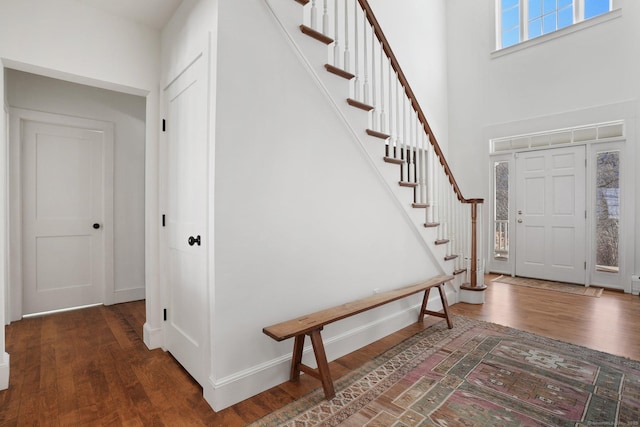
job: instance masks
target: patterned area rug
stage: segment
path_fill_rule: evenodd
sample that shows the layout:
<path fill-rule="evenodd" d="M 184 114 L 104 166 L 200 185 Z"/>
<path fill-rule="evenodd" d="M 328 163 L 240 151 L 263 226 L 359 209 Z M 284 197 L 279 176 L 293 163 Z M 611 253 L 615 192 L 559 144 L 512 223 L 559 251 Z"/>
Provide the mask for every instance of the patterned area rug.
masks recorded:
<path fill-rule="evenodd" d="M 499 276 L 491 281 L 521 286 L 543 289 L 572 294 L 596 297 L 601 297 L 604 288 L 594 287 L 586 287 L 582 285 L 559 282 L 549 281 L 539 279 L 505 276 Z"/>
<path fill-rule="evenodd" d="M 640 362 L 622 358 L 498 325 L 455 316 L 453 330 L 447 329 L 445 322 L 441 321 L 408 339 L 350 374 L 336 381 L 337 396 L 330 401 L 324 400 L 321 388 L 250 425 L 255 427 L 288 426 L 369 426 L 373 427 L 446 426 L 632 426 L 640 426 Z"/>

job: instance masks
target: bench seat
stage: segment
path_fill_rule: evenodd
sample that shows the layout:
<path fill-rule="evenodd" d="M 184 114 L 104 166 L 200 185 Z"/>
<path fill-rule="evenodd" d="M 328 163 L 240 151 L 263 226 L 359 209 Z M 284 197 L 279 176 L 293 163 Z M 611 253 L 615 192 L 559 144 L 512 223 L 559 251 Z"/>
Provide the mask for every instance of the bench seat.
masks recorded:
<path fill-rule="evenodd" d="M 281 341 L 295 337 L 290 376 L 290 381 L 297 381 L 301 371 L 321 380 L 327 400 L 334 397 L 335 393 L 320 332 L 324 326 L 340 320 L 406 297 L 424 291 L 424 295 L 418 321 L 422 321 L 426 314 L 445 318 L 450 329 L 453 325 L 448 310 L 448 305 L 444 285 L 453 279 L 453 275 L 441 275 L 419 283 L 405 287 L 376 294 L 354 301 L 263 328 L 265 334 L 277 341 Z M 306 335 L 310 336 L 318 368 L 314 369 L 302 363 L 302 354 Z M 443 307 L 443 312 L 430 311 L 426 309 L 430 290 L 436 286 L 438 289 Z"/>

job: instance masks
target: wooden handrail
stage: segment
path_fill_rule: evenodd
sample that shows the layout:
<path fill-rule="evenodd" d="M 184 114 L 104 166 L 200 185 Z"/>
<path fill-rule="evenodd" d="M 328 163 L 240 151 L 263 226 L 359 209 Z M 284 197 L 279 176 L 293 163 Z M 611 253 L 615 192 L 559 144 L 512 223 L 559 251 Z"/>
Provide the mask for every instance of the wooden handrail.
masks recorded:
<path fill-rule="evenodd" d="M 434 134 L 429 125 L 425 115 L 419 104 L 415 95 L 409 84 L 407 79 L 385 35 L 367 0 L 358 0 L 358 1 L 365 13 L 366 18 L 372 26 L 374 32 L 390 62 L 393 69 L 397 74 L 399 80 L 405 90 L 405 92 L 418 116 L 424 130 L 427 134 L 437 156 L 446 173 L 459 201 L 463 203 L 483 203 L 483 199 L 466 199 L 463 195 L 447 162 Z"/>
<path fill-rule="evenodd" d="M 358 0 L 358 1 L 364 12 L 367 19 L 371 25 L 376 36 L 389 60 L 392 67 L 404 89 L 406 94 L 422 125 L 424 130 L 429 137 L 430 142 L 458 199 L 462 203 L 471 204 L 472 212 L 472 223 L 471 262 L 469 275 L 470 279 L 469 285 L 462 286 L 463 288 L 477 290 L 486 288 L 484 284 L 478 285 L 476 276 L 477 264 L 477 205 L 483 203 L 484 199 L 478 198 L 468 199 L 463 196 L 458 184 L 447 162 L 434 134 L 418 101 L 387 39 L 382 30 L 380 25 L 367 0 Z"/>

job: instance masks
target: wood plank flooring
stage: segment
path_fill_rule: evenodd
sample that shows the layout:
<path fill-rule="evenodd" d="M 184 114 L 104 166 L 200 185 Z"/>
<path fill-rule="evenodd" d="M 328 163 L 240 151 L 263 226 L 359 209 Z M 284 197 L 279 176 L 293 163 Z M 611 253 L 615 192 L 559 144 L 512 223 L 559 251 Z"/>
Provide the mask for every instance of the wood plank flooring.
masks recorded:
<path fill-rule="evenodd" d="M 142 326 L 144 322 L 144 301 L 105 307 L 98 307 L 14 322 L 6 328 L 7 351 L 11 356 L 10 389 L 0 392 L 0 426 L 68 426 L 244 426 L 320 386 L 316 380 L 304 375 L 297 384 L 287 382 L 245 401 L 217 413 L 213 412 L 202 397 L 202 390 L 169 354 L 159 350 L 148 351 L 142 341 Z M 606 290 L 600 298 L 572 295 L 489 282 L 493 276 L 488 276 L 487 281 L 486 303 L 482 305 L 456 304 L 450 308 L 453 313 L 509 326 L 623 356 L 640 360 L 640 297 Z M 415 324 L 329 364 L 333 376 L 338 378 L 425 327 L 443 319 L 429 318 L 423 324 Z"/>

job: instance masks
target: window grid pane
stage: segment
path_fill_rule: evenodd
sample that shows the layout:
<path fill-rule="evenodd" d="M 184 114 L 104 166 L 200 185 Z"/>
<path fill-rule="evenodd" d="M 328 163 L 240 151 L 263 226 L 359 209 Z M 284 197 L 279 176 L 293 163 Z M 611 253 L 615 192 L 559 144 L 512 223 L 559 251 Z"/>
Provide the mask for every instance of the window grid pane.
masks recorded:
<path fill-rule="evenodd" d="M 588 19 L 605 13 L 610 11 L 610 0 L 585 0 L 585 4 L 584 19 Z"/>
<path fill-rule="evenodd" d="M 501 47 L 504 48 L 520 43 L 520 13 L 519 0 L 502 0 L 501 5 L 502 5 L 501 16 Z"/>
<path fill-rule="evenodd" d="M 573 0 L 529 0 L 528 4 L 529 16 L 529 25 L 528 38 L 531 39 L 557 30 L 573 24 Z"/>

